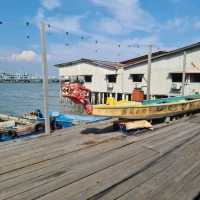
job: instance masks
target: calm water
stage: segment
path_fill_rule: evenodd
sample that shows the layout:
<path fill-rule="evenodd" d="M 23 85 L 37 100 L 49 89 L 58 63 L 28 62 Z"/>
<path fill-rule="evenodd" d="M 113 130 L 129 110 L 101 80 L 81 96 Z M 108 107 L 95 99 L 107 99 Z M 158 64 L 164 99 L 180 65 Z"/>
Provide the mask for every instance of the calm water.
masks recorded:
<path fill-rule="evenodd" d="M 0 83 L 0 113 L 13 114 L 20 114 L 33 111 L 36 109 L 40 109 L 43 110 L 43 102 L 42 85 L 41 83 L 27 84 L 4 84 Z M 60 107 L 59 106 L 59 84 L 57 83 L 50 83 L 49 86 L 49 111 L 59 111 Z"/>

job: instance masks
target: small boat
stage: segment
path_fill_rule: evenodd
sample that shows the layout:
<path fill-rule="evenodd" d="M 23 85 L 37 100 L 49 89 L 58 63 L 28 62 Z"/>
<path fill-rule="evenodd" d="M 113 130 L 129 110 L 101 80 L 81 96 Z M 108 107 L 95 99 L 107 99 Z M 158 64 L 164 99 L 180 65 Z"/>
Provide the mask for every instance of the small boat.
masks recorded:
<path fill-rule="evenodd" d="M 31 114 L 27 115 L 27 114 L 21 117 L 9 116 L 10 115 L 0 114 L 0 140 L 4 140 L 4 138 L 8 138 L 11 139 L 29 134 L 34 133 L 40 132 L 40 131 L 44 130 L 44 122 L 40 121 L 38 121 L 36 116 Z"/>

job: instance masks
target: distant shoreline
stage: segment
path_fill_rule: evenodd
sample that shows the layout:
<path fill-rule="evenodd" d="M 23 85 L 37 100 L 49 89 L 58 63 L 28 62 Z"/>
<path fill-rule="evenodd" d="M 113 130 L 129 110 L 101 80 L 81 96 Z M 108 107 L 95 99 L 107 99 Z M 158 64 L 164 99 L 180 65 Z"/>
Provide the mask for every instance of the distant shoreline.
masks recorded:
<path fill-rule="evenodd" d="M 41 80 L 0 80 L 0 84 L 6 84 L 4 83 L 9 84 L 34 84 L 32 83 L 36 84 L 44 82 Z M 53 80 L 49 79 L 49 83 L 59 83 L 59 80 L 57 79 Z"/>

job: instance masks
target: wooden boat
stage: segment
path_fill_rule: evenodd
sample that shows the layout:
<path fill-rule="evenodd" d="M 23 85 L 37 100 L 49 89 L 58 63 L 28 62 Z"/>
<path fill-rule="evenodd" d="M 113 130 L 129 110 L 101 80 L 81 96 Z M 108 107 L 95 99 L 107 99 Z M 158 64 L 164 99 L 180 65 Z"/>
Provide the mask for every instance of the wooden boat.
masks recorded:
<path fill-rule="evenodd" d="M 39 131 L 44 129 L 44 123 L 42 122 L 37 121 L 35 117 L 30 115 L 29 116 L 27 115 L 23 117 L 16 117 L 3 114 L 0 114 L 0 139 L 3 135 L 7 135 L 13 138 L 24 135 Z"/>
<path fill-rule="evenodd" d="M 147 120 L 172 116 L 180 115 L 200 110 L 200 94 L 197 94 L 189 96 L 182 96 L 166 98 L 159 99 L 153 100 L 146 100 L 139 104 L 133 101 L 126 101 L 123 103 L 117 104 L 119 103 L 113 104 L 95 105 L 91 105 L 89 99 L 89 90 L 83 85 L 79 83 L 65 83 L 62 88 L 62 93 L 63 97 L 67 97 L 72 101 L 77 104 L 82 104 L 86 113 L 97 116 L 116 117 L 120 118 L 137 119 L 147 119 Z"/>
<path fill-rule="evenodd" d="M 92 115 L 101 116 L 109 116 L 121 118 L 138 119 L 148 119 L 146 120 L 160 118 L 171 116 L 181 115 L 182 114 L 189 113 L 200 110 L 200 94 L 196 95 L 181 97 L 165 98 L 156 100 L 144 101 L 144 103 L 140 105 L 134 105 L 133 103 L 129 102 L 127 104 L 119 105 L 93 105 L 92 108 Z"/>

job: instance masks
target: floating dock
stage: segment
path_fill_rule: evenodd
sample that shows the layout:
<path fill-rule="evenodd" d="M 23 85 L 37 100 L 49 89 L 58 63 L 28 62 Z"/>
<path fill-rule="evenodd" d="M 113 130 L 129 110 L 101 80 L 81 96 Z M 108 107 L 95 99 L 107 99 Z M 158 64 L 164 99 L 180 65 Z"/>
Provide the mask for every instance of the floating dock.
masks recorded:
<path fill-rule="evenodd" d="M 25 200 L 37 199 L 42 200 L 94 200 L 98 199 L 105 200 L 111 200 L 115 199 L 122 200 L 146 200 L 177 199 L 186 200 L 197 198 L 200 191 L 200 115 L 195 115 L 189 118 L 184 118 L 161 128 L 157 128 L 153 131 L 148 131 L 142 134 L 127 136 L 117 132 L 111 132 L 112 120 L 105 122 L 101 122 L 94 124 L 83 125 L 79 127 L 59 131 L 55 134 L 45 136 L 41 136 L 34 139 L 20 140 L 2 143 L 0 145 L 0 199 Z"/>

